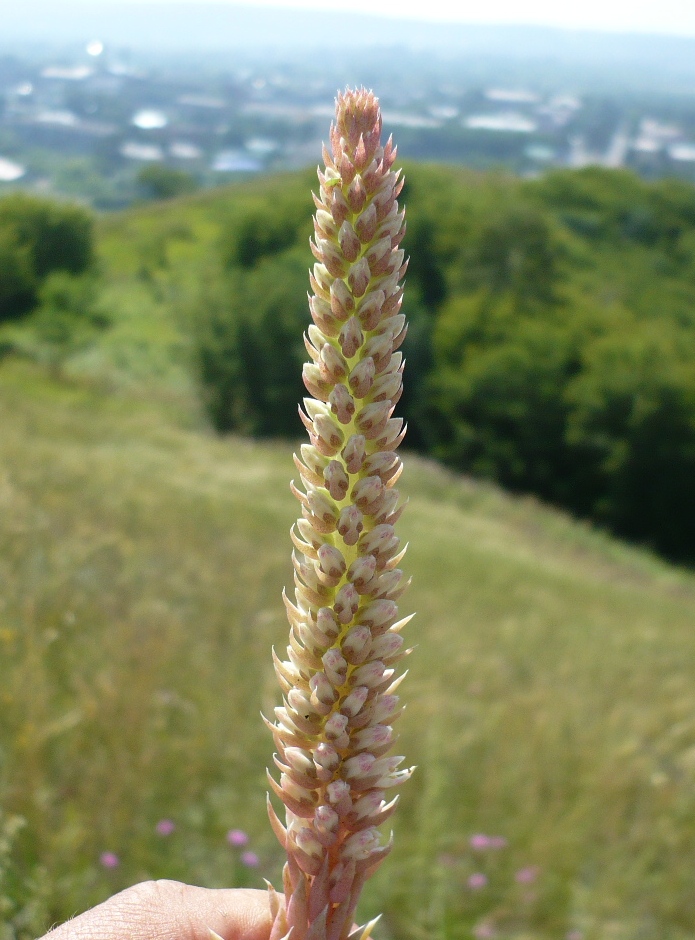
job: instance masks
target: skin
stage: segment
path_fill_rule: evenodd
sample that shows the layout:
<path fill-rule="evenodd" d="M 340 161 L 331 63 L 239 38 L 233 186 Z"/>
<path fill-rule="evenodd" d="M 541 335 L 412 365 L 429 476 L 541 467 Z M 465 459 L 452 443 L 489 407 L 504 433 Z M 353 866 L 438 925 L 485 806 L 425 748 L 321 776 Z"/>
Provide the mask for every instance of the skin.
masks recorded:
<path fill-rule="evenodd" d="M 211 929 L 223 940 L 268 940 L 272 924 L 267 891 L 251 889 L 206 889 L 166 880 L 140 883 L 123 891 L 97 906 L 49 932 L 42 940 L 211 940 Z"/>

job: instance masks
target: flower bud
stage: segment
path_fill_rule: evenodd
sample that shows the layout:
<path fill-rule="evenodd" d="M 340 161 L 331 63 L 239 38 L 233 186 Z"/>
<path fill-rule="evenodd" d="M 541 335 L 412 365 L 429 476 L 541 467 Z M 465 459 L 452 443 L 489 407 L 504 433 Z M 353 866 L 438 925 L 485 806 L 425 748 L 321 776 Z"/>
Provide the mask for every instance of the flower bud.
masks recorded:
<path fill-rule="evenodd" d="M 359 594 L 363 594 L 367 592 L 367 586 L 374 576 L 376 568 L 376 558 L 371 555 L 364 555 L 357 558 L 350 566 L 347 572 L 347 577 L 350 582 L 354 584 L 355 588 Z"/>
<path fill-rule="evenodd" d="M 363 296 L 369 284 L 371 273 L 367 260 L 363 257 L 358 260 L 350 269 L 347 279 L 348 284 L 354 297 L 358 298 Z"/>
<path fill-rule="evenodd" d="M 321 374 L 326 380 L 335 383 L 342 382 L 347 376 L 349 371 L 346 363 L 342 355 L 334 346 L 329 343 L 325 343 L 320 352 L 319 366 Z"/>
<path fill-rule="evenodd" d="M 325 742 L 321 742 L 316 748 L 314 752 L 314 762 L 318 768 L 332 772 L 336 770 L 341 762 L 341 758 L 333 746 Z"/>
<path fill-rule="evenodd" d="M 363 529 L 363 516 L 361 511 L 354 505 L 345 506 L 341 511 L 337 523 L 337 529 L 346 545 L 352 546 L 356 544 Z"/>
<path fill-rule="evenodd" d="M 338 321 L 343 322 L 350 316 L 355 307 L 355 301 L 350 291 L 343 280 L 337 278 L 332 284 L 330 288 L 330 303 L 331 311 Z"/>
<path fill-rule="evenodd" d="M 348 440 L 341 454 L 350 473 L 354 474 L 358 473 L 362 466 L 366 452 L 366 441 L 364 436 L 359 434 L 352 434 Z"/>
<path fill-rule="evenodd" d="M 364 329 L 368 331 L 374 330 L 380 323 L 382 316 L 382 309 L 385 299 L 385 293 L 381 290 L 370 292 L 360 304 L 357 312 L 357 316 Z"/>
<path fill-rule="evenodd" d="M 351 372 L 348 379 L 348 383 L 354 395 L 358 398 L 364 398 L 369 392 L 372 386 L 376 372 L 374 360 L 371 356 L 360 360 Z"/>
<path fill-rule="evenodd" d="M 370 661 L 358 667 L 351 673 L 350 682 L 356 685 L 363 685 L 370 689 L 376 686 L 384 679 L 386 670 L 385 664 L 381 661 L 377 660 L 370 660 Z"/>
<path fill-rule="evenodd" d="M 329 742 L 338 738 L 344 734 L 348 721 L 347 717 L 339 713 L 333 713 L 327 720 L 324 726 L 324 734 Z"/>
<path fill-rule="evenodd" d="M 323 476 L 327 487 L 332 498 L 337 501 L 342 501 L 347 494 L 349 486 L 349 480 L 341 463 L 336 460 L 331 460 L 324 469 Z"/>
<path fill-rule="evenodd" d="M 365 686 L 358 686 L 352 690 L 342 703 L 340 707 L 341 712 L 349 718 L 354 718 L 361 710 L 368 697 L 369 689 Z"/>
<path fill-rule="evenodd" d="M 376 209 L 371 203 L 359 216 L 355 223 L 354 229 L 358 237 L 363 244 L 370 243 L 376 233 L 377 225 L 377 216 Z"/>
<path fill-rule="evenodd" d="M 342 654 L 351 665 L 356 665 L 364 661 L 370 650 L 372 640 L 371 633 L 368 628 L 362 625 L 358 625 L 350 630 L 343 640 L 341 647 Z M 340 710 L 344 710 L 344 705 Z"/>
<path fill-rule="evenodd" d="M 335 580 L 336 585 L 345 572 L 346 568 L 346 564 L 342 554 L 339 549 L 334 546 L 324 543 L 318 550 L 318 559 L 321 571 L 330 578 Z"/>
<path fill-rule="evenodd" d="M 355 412 L 355 402 L 344 384 L 340 383 L 334 387 L 329 396 L 328 400 L 332 411 L 336 416 L 341 424 L 349 424 Z"/>
<path fill-rule="evenodd" d="M 313 427 L 316 437 L 316 446 L 319 451 L 326 456 L 334 456 L 343 444 L 344 438 L 343 432 L 339 429 L 328 415 L 317 415 L 313 422 Z"/>
<path fill-rule="evenodd" d="M 393 406 L 389 400 L 376 403 L 374 402 L 367 405 L 359 411 L 355 418 L 355 426 L 368 440 L 372 440 L 383 431 Z"/>
<path fill-rule="evenodd" d="M 341 226 L 338 236 L 338 239 L 344 258 L 351 263 L 357 259 L 361 250 L 361 243 L 352 226 L 346 219 Z"/>
<path fill-rule="evenodd" d="M 346 359 L 350 359 L 354 357 L 358 350 L 362 345 L 364 341 L 364 337 L 358 318 L 352 315 L 342 328 L 339 335 L 339 341 L 342 352 Z"/>
<path fill-rule="evenodd" d="M 339 590 L 334 602 L 333 608 L 340 622 L 347 625 L 353 618 L 359 606 L 359 596 L 353 584 L 347 583 Z"/>
<path fill-rule="evenodd" d="M 339 649 L 334 647 L 328 650 L 321 659 L 328 679 L 334 687 L 341 687 L 345 682 L 347 672 L 348 664 Z"/>

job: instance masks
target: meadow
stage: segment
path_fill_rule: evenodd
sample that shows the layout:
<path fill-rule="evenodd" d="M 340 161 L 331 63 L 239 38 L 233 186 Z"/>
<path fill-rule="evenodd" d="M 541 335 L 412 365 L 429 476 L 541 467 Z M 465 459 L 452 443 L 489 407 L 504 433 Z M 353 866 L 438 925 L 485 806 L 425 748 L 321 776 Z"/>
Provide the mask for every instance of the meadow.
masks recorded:
<path fill-rule="evenodd" d="M 102 218 L 98 227 L 99 303 L 110 326 L 52 371 L 33 355 L 5 355 L 0 369 L 0 940 L 27 940 L 128 884 L 147 878 L 174 878 L 209 886 L 263 886 L 262 877 L 278 882 L 282 858 L 265 816 L 265 768 L 272 760 L 272 742 L 260 719 L 280 702 L 269 651 L 288 642 L 280 590 L 291 582 L 289 529 L 298 512 L 290 490 L 293 443 L 214 432 L 196 372 L 194 314 L 207 273 L 217 273 L 220 240 L 236 190 Z M 410 547 L 403 565 L 414 581 L 401 606 L 418 613 L 407 631 L 412 646 L 397 748 L 418 770 L 402 793 L 393 854 L 365 891 L 361 919 L 383 912 L 377 940 L 695 940 L 695 575 L 528 497 L 514 495 L 406 451 L 402 490 L 411 500 L 398 528 Z M 275 179 L 244 195 L 256 207 L 272 203 L 286 183 Z"/>
<path fill-rule="evenodd" d="M 264 816 L 264 770 L 273 749 L 258 715 L 278 702 L 269 649 L 287 642 L 280 591 L 290 580 L 288 529 L 297 511 L 289 489 L 291 446 L 212 435 L 195 414 L 168 399 L 112 393 L 81 380 L 55 384 L 32 364 L 6 361 L 0 371 L 0 540 L 2 686 L 0 790 L 3 938 L 28 938 L 127 884 L 148 877 L 172 877 L 209 885 L 262 885 L 261 875 L 277 879 L 281 861 Z M 419 767 L 395 821 L 396 847 L 364 899 L 365 915 L 384 910 L 381 938 L 668 938 L 695 937 L 692 873 L 695 866 L 695 687 L 695 578 L 557 513 L 410 456 L 403 486 L 412 501 L 402 523 L 413 586 L 403 607 L 418 611 L 408 637 L 415 644 L 398 749 Z M 248 833 L 250 858 L 226 838 L 234 828 Z"/>

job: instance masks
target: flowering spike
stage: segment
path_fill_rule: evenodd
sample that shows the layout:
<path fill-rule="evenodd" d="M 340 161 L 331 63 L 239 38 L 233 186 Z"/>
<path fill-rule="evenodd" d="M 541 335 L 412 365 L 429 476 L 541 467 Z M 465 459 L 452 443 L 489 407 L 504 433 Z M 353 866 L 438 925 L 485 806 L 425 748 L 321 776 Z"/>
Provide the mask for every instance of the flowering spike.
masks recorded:
<path fill-rule="evenodd" d="M 376 97 L 364 89 L 337 95 L 336 120 L 330 131 L 331 154 L 324 148 L 325 171 L 320 171 L 312 247 L 317 262 L 310 274 L 312 322 L 304 339 L 310 358 L 302 374 L 310 396 L 299 413 L 311 439 L 295 458 L 303 489 L 291 484 L 303 512 L 292 532 L 297 606 L 284 597 L 291 629 L 287 663 L 274 656 L 275 670 L 285 697 L 271 729 L 279 753 L 273 758 L 281 776 L 279 782 L 269 775 L 271 789 L 285 804 L 285 826 L 268 803 L 274 833 L 289 855 L 283 874 L 285 903 L 274 910 L 273 940 L 291 934 L 294 940 L 368 940 L 375 921 L 350 934 L 361 887 L 391 849 L 391 842 L 382 845 L 378 827 L 392 814 L 397 800 L 386 801 L 385 792 L 409 777 L 412 769 L 398 770 L 403 758 L 386 756 L 394 740 L 392 725 L 404 709 L 394 693 L 400 681 L 393 667 L 405 654 L 400 631 L 409 618 L 399 621 L 396 600 L 408 583 L 397 565 L 404 553 L 393 527 L 402 510 L 395 485 L 402 468 L 396 449 L 404 434 L 402 419 L 391 417 L 401 393 L 402 357 L 396 350 L 405 336 L 405 319 L 401 316 L 404 216 L 396 201 L 402 182 L 391 168 L 395 154 L 391 144 L 381 145 L 381 115 Z"/>

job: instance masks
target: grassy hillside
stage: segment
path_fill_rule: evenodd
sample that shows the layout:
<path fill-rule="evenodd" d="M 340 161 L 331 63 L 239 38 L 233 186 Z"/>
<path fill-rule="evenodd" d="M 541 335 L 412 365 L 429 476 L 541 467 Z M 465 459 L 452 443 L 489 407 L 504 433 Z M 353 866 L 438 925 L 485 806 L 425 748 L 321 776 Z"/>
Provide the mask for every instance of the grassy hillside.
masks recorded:
<path fill-rule="evenodd" d="M 278 876 L 281 858 L 264 817 L 264 772 L 273 748 L 258 716 L 277 701 L 269 648 L 287 642 L 280 592 L 291 580 L 288 529 L 298 510 L 287 486 L 293 470 L 289 447 L 209 434 L 188 394 L 186 334 L 163 314 L 165 281 L 140 272 L 141 294 L 131 276 L 140 254 L 126 236 L 134 217 L 110 223 L 111 302 L 119 315 L 106 343 L 72 363 L 73 378 L 55 384 L 36 366 L 9 359 L 0 365 L 0 898 L 3 938 L 33 938 L 50 925 L 142 877 L 174 877 L 209 885 L 250 884 Z M 383 909 L 381 940 L 500 938 L 512 940 L 684 940 L 695 937 L 692 873 L 695 868 L 695 578 L 542 507 L 410 457 L 402 480 L 411 501 L 401 532 L 411 543 L 406 566 L 415 579 L 403 607 L 419 612 L 408 633 L 417 646 L 403 691 L 409 706 L 400 723 L 402 753 L 419 768 L 395 820 L 396 849 L 364 897 L 363 916 Z M 232 827 L 246 830 L 261 864 L 246 867 L 224 836 Z M 168 241 L 171 267 L 185 290 L 185 270 L 176 259 L 200 247 L 180 236 Z M 211 204 L 185 216 L 202 230 L 213 225 Z M 163 818 L 177 825 L 169 836 L 155 831 Z"/>

